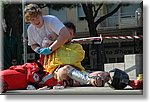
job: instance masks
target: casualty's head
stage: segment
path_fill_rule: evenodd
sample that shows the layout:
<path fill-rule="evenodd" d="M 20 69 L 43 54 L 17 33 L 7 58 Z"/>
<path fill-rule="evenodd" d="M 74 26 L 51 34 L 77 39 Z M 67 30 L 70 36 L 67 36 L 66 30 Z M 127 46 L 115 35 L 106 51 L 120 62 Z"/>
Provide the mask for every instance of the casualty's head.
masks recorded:
<path fill-rule="evenodd" d="M 24 13 L 25 21 L 28 22 L 29 22 L 35 26 L 39 28 L 43 25 L 43 21 L 41 9 L 38 5 L 34 4 L 30 4 L 26 6 L 25 5 Z"/>

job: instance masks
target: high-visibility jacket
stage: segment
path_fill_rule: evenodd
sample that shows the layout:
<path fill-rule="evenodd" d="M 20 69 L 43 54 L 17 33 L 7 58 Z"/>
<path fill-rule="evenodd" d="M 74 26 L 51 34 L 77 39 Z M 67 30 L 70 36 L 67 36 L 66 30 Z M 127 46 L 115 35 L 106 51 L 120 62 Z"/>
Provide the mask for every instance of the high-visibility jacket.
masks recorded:
<path fill-rule="evenodd" d="M 46 72 L 53 73 L 54 70 L 60 65 L 67 64 L 72 65 L 77 67 L 82 71 L 84 71 L 85 70 L 83 66 L 81 65 L 81 61 L 83 60 L 85 55 L 85 51 L 83 50 L 82 45 L 81 45 L 77 43 L 68 43 L 70 44 L 66 44 L 61 47 L 55 51 L 51 54 L 47 56 L 45 56 L 44 63 L 44 67 L 46 71 Z"/>

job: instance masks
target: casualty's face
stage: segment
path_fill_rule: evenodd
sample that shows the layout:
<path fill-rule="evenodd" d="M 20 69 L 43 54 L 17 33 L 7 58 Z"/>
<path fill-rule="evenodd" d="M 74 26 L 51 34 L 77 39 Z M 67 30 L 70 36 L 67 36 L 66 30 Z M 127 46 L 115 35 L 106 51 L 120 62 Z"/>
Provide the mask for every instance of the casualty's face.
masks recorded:
<path fill-rule="evenodd" d="M 44 22 L 43 17 L 42 19 L 42 15 L 38 15 L 35 17 L 30 18 L 30 23 L 35 26 L 35 27 L 40 28 L 43 26 Z"/>

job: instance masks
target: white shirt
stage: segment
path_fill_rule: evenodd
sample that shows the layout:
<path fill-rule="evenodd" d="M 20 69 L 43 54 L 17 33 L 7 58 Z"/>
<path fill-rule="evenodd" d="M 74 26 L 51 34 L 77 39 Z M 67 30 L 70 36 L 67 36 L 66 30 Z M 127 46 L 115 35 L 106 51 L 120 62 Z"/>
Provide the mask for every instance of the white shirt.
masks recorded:
<path fill-rule="evenodd" d="M 41 46 L 42 44 L 42 40 L 43 42 L 44 37 L 48 37 L 49 38 L 53 41 L 54 41 L 56 40 L 58 35 L 59 35 L 60 30 L 64 27 L 64 25 L 57 17 L 50 15 L 45 15 L 47 16 L 43 16 L 44 22 L 43 26 L 40 28 L 36 28 L 34 25 L 30 24 L 27 30 L 28 36 L 28 44 L 29 46 L 33 44 L 39 44 Z"/>

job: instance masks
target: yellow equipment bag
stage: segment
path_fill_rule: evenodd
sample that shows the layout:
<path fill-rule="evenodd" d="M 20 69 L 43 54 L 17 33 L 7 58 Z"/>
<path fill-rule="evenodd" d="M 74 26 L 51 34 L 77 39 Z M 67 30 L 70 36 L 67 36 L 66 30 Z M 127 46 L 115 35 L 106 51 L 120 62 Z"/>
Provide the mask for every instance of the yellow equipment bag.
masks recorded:
<path fill-rule="evenodd" d="M 51 54 L 47 56 L 45 56 L 44 61 L 44 67 L 46 72 L 53 73 L 53 72 L 55 69 L 56 68 L 60 65 L 67 64 L 73 65 L 77 67 L 83 71 L 85 70 L 83 66 L 81 65 L 81 61 L 83 60 L 85 56 L 85 52 L 82 47 L 83 46 L 77 43 L 69 43 L 67 44 L 66 44 L 61 47 L 55 51 Z"/>

